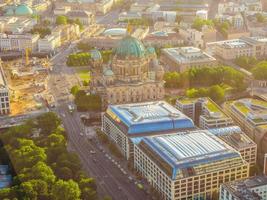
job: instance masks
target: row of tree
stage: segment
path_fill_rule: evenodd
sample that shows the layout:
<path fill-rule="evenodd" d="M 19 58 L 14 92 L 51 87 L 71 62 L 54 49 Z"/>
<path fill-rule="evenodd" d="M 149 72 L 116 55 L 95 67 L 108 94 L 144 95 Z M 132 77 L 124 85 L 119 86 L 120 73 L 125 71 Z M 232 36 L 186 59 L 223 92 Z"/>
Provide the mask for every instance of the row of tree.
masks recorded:
<path fill-rule="evenodd" d="M 13 183 L 11 187 L 0 190 L 0 199 L 13 199 L 46 200 L 81 200 L 79 199 L 93 200 L 97 199 L 96 184 L 94 178 L 88 178 L 82 169 L 79 157 L 74 153 L 68 152 L 66 146 L 66 134 L 64 130 L 60 125 L 62 121 L 52 112 L 41 115 L 36 119 L 28 121 L 24 124 L 10 129 L 1 135 L 1 140 L 3 144 L 1 151 L 6 150 L 5 162 L 8 162 L 12 169 L 13 175 Z"/>
<path fill-rule="evenodd" d="M 88 66 L 90 63 L 91 58 L 91 54 L 89 53 L 73 53 L 75 54 L 70 54 L 67 59 L 67 63 L 65 63 L 69 66 Z"/>
<path fill-rule="evenodd" d="M 245 87 L 244 75 L 240 72 L 230 67 L 226 66 L 219 66 L 215 67 L 209 67 L 195 68 L 191 68 L 187 71 L 182 73 L 174 72 L 168 72 L 164 74 L 165 86 L 168 88 L 172 88 L 193 87 L 208 87 L 213 85 L 217 85 L 224 84 L 228 85 L 235 89 L 240 90 L 244 89 Z"/>
<path fill-rule="evenodd" d="M 56 21 L 56 25 L 64 25 L 71 24 L 75 24 L 79 25 L 80 30 L 82 30 L 84 28 L 82 23 L 81 22 L 78 18 L 74 20 L 67 17 L 68 16 L 61 15 L 59 16 L 57 16 Z"/>

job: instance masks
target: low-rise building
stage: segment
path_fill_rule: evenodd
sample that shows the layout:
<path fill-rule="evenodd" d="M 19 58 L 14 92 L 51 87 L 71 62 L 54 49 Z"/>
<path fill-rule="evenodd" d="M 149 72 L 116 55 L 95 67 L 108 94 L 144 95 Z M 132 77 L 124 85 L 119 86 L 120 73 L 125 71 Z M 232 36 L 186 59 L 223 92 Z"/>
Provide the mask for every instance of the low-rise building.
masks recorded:
<path fill-rule="evenodd" d="M 187 98 L 180 98 L 182 99 L 177 99 L 176 104 L 176 108 L 192 119 L 193 119 L 196 125 L 203 129 L 208 129 L 224 127 L 232 126 L 234 123 L 232 119 L 226 115 L 218 105 L 210 99 L 208 98 L 191 99 Z"/>
<path fill-rule="evenodd" d="M 225 60 L 233 60 L 237 58 L 242 56 L 253 57 L 261 58 L 267 55 L 267 38 L 261 37 L 241 37 L 243 38 L 221 41 L 210 43 L 207 46 L 207 48 L 212 47 L 213 49 L 213 53 L 221 58 Z"/>
<path fill-rule="evenodd" d="M 267 153 L 267 102 L 255 99 L 241 99 L 234 101 L 225 103 L 224 105 L 224 109 L 226 113 L 230 115 L 233 119 L 241 128 L 258 146 L 258 154 L 259 164 L 263 164 L 263 158 L 265 153 Z"/>
<path fill-rule="evenodd" d="M 132 140 L 138 137 L 152 135 L 160 135 L 165 134 L 173 130 L 180 130 L 193 129 L 194 127 L 193 121 L 187 117 L 179 111 L 167 103 L 162 101 L 155 102 L 150 102 L 130 104 L 114 105 L 110 105 L 105 113 L 102 118 L 102 129 L 104 133 L 108 136 L 110 140 L 116 144 L 121 152 L 127 160 L 133 157 L 133 144 Z"/>
<path fill-rule="evenodd" d="M 39 37 L 39 35 L 23 34 L 11 34 L 13 35 L 3 34 L 4 33 L 0 34 L 0 50 L 3 51 L 24 51 L 27 49 L 31 50 L 32 51 L 36 51 L 37 49 L 37 45 Z"/>
<path fill-rule="evenodd" d="M 54 52 L 56 48 L 60 46 L 61 45 L 61 41 L 60 34 L 53 33 L 55 34 L 48 35 L 44 38 L 38 40 L 38 51 L 41 52 Z"/>
<path fill-rule="evenodd" d="M 149 34 L 143 39 L 143 43 L 147 46 L 152 46 L 158 48 L 160 48 L 168 46 L 180 46 L 184 45 L 184 41 L 179 33 L 173 31 L 169 32 L 161 31 L 156 31 Z"/>
<path fill-rule="evenodd" d="M 220 190 L 220 195 L 219 200 L 262 200 L 267 199 L 267 177 L 265 176 L 254 176 L 256 177 L 247 178 L 247 179 L 230 182 L 222 184 Z"/>
<path fill-rule="evenodd" d="M 10 104 L 9 91 L 8 84 L 6 79 L 5 74 L 1 65 L 1 62 L 0 65 L 0 115 L 5 115 L 10 113 Z"/>
<path fill-rule="evenodd" d="M 62 44 L 78 38 L 80 37 L 80 30 L 79 25 L 75 24 L 70 24 L 66 25 L 60 25 L 56 27 L 56 28 L 52 30 L 52 34 L 55 35 L 59 34 L 60 35 L 61 43 Z"/>
<path fill-rule="evenodd" d="M 94 14 L 93 14 L 90 12 L 83 10 L 72 10 L 68 12 L 66 13 L 68 14 L 66 14 L 68 18 L 74 20 L 79 19 L 80 22 L 85 26 L 87 26 L 95 23 L 95 18 Z"/>
<path fill-rule="evenodd" d="M 209 129 L 209 131 L 218 137 L 222 140 L 240 153 L 244 160 L 248 162 L 250 165 L 250 167 L 254 167 L 256 166 L 257 156 L 257 144 L 251 139 L 237 126 L 233 126 L 229 127 L 225 127 L 221 128 Z"/>
<path fill-rule="evenodd" d="M 220 185 L 223 183 L 249 177 L 249 164 L 243 159 L 239 153 L 220 139 L 209 132 L 205 130 L 195 130 L 197 131 L 181 132 L 167 135 L 144 137 L 139 139 L 134 146 L 134 166 L 137 171 L 148 180 L 148 181 L 159 193 L 162 200 L 202 199 L 216 199 L 218 194 Z"/>
<path fill-rule="evenodd" d="M 164 62 L 165 68 L 166 66 L 167 71 L 174 71 L 183 72 L 193 67 L 197 67 L 210 66 L 216 65 L 217 63 L 216 59 L 200 49 L 193 47 L 179 47 L 175 48 L 167 48 L 163 49 L 161 55 L 160 59 L 163 64 Z"/>

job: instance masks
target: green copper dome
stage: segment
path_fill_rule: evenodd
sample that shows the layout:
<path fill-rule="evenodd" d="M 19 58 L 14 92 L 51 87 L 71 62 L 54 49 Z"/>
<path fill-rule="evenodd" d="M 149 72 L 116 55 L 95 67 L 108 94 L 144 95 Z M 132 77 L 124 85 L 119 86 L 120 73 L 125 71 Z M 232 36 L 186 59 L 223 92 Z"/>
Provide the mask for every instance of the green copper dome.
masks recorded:
<path fill-rule="evenodd" d="M 131 36 L 128 35 L 122 39 L 119 43 L 116 49 L 115 48 L 115 53 L 118 57 L 123 58 L 130 57 L 134 57 L 139 58 L 144 56 L 145 54 L 145 49 L 143 45 L 140 41 L 135 38 Z"/>
<path fill-rule="evenodd" d="M 32 9 L 26 5 L 24 4 L 22 4 L 18 6 L 15 11 L 15 15 L 19 16 L 23 16 L 32 15 L 33 13 Z"/>

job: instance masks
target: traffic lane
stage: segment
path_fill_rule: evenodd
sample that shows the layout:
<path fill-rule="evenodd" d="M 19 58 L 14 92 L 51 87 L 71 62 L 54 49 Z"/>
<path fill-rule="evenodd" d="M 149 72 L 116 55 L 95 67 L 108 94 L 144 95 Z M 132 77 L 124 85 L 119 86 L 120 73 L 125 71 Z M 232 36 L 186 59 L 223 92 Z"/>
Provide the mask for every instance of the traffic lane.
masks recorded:
<path fill-rule="evenodd" d="M 101 165 L 101 167 L 104 167 L 106 171 L 108 171 L 111 175 L 114 180 L 118 183 L 118 187 L 122 188 L 125 190 L 123 191 L 128 191 L 127 194 L 129 195 L 129 199 L 145 199 L 147 198 L 146 194 L 142 191 L 139 190 L 134 184 L 130 182 L 129 184 L 128 179 L 128 175 L 124 175 L 121 171 L 111 160 L 107 159 L 105 155 L 99 150 L 95 144 L 91 144 L 91 142 L 85 140 L 86 143 L 92 147 L 96 153 L 95 155 L 100 163 L 104 163 L 106 162 L 109 164 L 107 165 Z M 79 120 L 79 115 L 75 113 L 74 115 L 76 116 L 75 120 Z M 77 122 L 77 124 L 80 124 L 82 122 Z M 91 152 L 88 149 L 89 153 Z M 83 140 L 84 142 L 84 139 L 82 139 Z"/>
<path fill-rule="evenodd" d="M 80 139 L 79 133 L 77 134 L 75 130 L 79 130 L 79 125 L 73 122 L 72 118 L 66 113 L 65 116 L 66 116 L 64 119 L 68 128 L 70 125 L 72 128 L 72 132 L 69 139 L 73 142 L 76 147 L 76 150 L 79 151 L 80 155 L 83 155 L 83 159 L 87 161 L 87 163 L 89 170 L 90 172 L 90 170 L 95 172 L 94 174 L 97 180 L 100 181 L 102 180 L 95 175 L 97 174 L 101 174 L 102 178 L 109 175 L 102 166 L 103 165 L 95 165 L 95 163 L 91 160 L 92 161 L 88 162 L 88 155 L 90 155 L 90 150 L 89 150 L 87 145 L 83 142 L 85 141 Z M 120 194 L 116 185 L 116 183 L 114 183 L 114 179 L 112 179 L 108 181 L 110 183 L 104 185 L 106 188 L 108 193 L 115 199 L 122 199 L 126 197 Z"/>

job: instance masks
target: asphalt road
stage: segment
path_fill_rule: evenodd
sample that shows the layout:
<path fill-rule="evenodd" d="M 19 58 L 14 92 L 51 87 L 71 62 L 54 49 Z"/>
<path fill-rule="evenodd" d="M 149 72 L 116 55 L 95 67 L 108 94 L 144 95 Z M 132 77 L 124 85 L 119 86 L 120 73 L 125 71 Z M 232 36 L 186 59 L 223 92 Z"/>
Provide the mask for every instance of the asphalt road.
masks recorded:
<path fill-rule="evenodd" d="M 128 175 L 123 174 L 121 170 L 110 160 L 106 158 L 105 153 L 100 151 L 97 144 L 89 142 L 84 135 L 82 137 L 83 128 L 78 113 L 69 114 L 67 105 L 73 103 L 69 91 L 72 86 L 78 84 L 79 81 L 74 73 L 74 70 L 65 66 L 66 57 L 72 50 L 73 44 L 69 47 L 59 52 L 59 54 L 52 58 L 53 65 L 53 69 L 51 73 L 48 86 L 52 95 L 54 96 L 57 106 L 55 110 L 61 118 L 64 126 L 68 134 L 68 143 L 72 150 L 76 152 L 81 159 L 84 168 L 88 174 L 96 179 L 98 187 L 98 193 L 100 197 L 107 195 L 111 196 L 113 200 L 144 200 L 149 199 L 145 192 L 137 188 L 135 184 L 128 179 Z M 95 151 L 95 154 L 91 154 L 90 151 Z"/>

